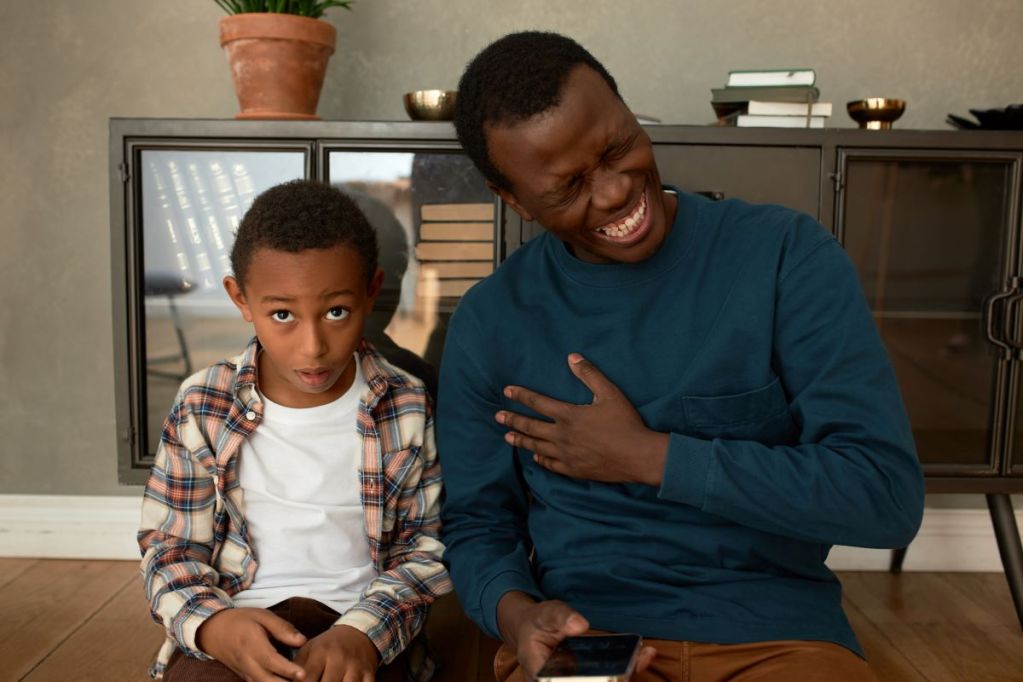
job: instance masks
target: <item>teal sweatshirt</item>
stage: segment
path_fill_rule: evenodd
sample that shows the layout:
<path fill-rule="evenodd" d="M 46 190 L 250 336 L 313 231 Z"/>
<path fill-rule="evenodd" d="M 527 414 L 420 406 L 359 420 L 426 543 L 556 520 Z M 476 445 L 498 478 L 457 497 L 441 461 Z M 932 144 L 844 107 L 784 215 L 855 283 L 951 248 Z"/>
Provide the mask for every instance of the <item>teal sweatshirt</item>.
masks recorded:
<path fill-rule="evenodd" d="M 470 616 L 488 633 L 497 637 L 496 605 L 510 590 L 567 602 L 599 629 L 637 632 L 647 637 L 720 643 L 793 639 L 833 641 L 863 655 L 841 607 L 841 585 L 824 563 L 832 544 L 894 549 L 909 544 L 921 521 L 924 489 L 908 420 L 892 370 L 851 263 L 836 240 L 808 216 L 777 206 L 755 206 L 736 200 L 716 202 L 681 192 L 674 225 L 660 251 L 639 264 L 589 264 L 574 258 L 560 241 L 545 233 L 516 251 L 489 277 L 466 293 L 450 323 L 441 369 L 436 430 L 446 492 L 442 510 L 445 557 L 461 601 Z M 534 414 L 502 396 L 502 387 L 514 383 L 574 404 L 589 404 L 593 395 L 570 371 L 566 358 L 571 351 L 583 354 L 625 393 L 650 428 L 671 435 L 662 486 L 599 483 L 550 473 L 502 440 L 506 430 L 493 419 L 498 409 Z"/>

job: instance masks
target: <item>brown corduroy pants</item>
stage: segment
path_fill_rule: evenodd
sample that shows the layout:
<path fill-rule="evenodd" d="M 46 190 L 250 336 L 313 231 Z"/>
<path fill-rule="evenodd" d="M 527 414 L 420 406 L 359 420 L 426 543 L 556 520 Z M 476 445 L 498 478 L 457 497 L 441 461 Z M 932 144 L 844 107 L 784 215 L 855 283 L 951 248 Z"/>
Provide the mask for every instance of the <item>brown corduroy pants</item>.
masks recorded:
<path fill-rule="evenodd" d="M 819 641 L 775 641 L 728 645 L 652 639 L 644 639 L 644 645 L 657 648 L 657 657 L 644 672 L 633 675 L 632 682 L 878 682 L 867 663 L 853 652 L 837 644 Z M 502 645 L 495 658 L 494 669 L 498 682 L 527 682 L 510 646 Z M 589 634 L 602 634 L 592 630 Z"/>
<path fill-rule="evenodd" d="M 330 629 L 340 616 L 335 610 L 315 600 L 294 596 L 267 609 L 295 626 L 308 640 Z M 185 656 L 179 648 L 172 656 L 163 677 L 164 682 L 239 682 L 241 678 L 217 660 L 201 660 Z M 378 670 L 377 677 L 378 682 L 402 682 L 405 678 L 406 657 L 402 654 L 393 663 Z M 291 658 L 285 647 L 277 646 L 278 650 L 285 656 Z"/>

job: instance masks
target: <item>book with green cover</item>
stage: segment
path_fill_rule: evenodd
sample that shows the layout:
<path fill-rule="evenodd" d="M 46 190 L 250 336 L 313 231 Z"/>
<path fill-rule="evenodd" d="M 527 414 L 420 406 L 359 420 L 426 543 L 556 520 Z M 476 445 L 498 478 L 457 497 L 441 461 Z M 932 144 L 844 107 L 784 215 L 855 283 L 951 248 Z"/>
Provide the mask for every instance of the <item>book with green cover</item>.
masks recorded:
<path fill-rule="evenodd" d="M 712 97 L 712 102 L 747 102 L 752 100 L 765 101 L 804 102 L 814 102 L 818 100 L 820 93 L 816 86 L 794 85 L 790 86 L 728 87 L 711 89 Z"/>

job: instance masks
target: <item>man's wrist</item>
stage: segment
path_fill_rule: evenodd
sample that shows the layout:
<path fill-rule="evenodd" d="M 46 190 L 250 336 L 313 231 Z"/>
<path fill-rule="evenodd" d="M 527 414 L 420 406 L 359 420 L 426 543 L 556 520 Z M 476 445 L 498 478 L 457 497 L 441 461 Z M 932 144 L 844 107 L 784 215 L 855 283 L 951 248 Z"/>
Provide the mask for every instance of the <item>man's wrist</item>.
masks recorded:
<path fill-rule="evenodd" d="M 648 430 L 647 434 L 640 442 L 640 456 L 634 460 L 640 467 L 636 474 L 638 482 L 655 487 L 661 487 L 670 441 L 670 434 Z"/>
<path fill-rule="evenodd" d="M 523 619 L 527 616 L 529 609 L 539 603 L 531 596 L 521 591 L 509 591 L 502 596 L 498 602 L 497 611 L 497 623 L 499 632 L 504 642 L 513 647 L 517 646 L 518 634 Z"/>

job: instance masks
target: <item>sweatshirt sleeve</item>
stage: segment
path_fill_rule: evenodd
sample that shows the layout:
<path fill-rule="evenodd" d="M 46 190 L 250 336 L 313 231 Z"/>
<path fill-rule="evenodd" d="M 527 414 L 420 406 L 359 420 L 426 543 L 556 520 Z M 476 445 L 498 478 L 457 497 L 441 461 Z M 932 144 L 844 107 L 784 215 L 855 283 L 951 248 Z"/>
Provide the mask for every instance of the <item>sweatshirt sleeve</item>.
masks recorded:
<path fill-rule="evenodd" d="M 860 287 L 857 273 L 841 246 L 829 236 L 779 274 L 775 299 L 772 363 L 780 381 L 798 436 L 790 444 L 770 446 L 751 440 L 695 437 L 684 433 L 671 433 L 660 498 L 688 504 L 746 526 L 810 542 L 881 548 L 906 547 L 918 529 L 923 514 L 924 486 L 908 418 L 892 367 Z"/>
<path fill-rule="evenodd" d="M 496 615 L 497 603 L 508 591 L 522 591 L 539 600 L 544 599 L 534 579 L 529 560 L 530 546 L 527 527 L 528 498 L 513 449 L 504 442 L 502 427 L 493 419 L 500 405 L 500 387 L 493 384 L 493 372 L 488 373 L 474 361 L 486 355 L 477 348 L 478 334 L 465 321 L 465 313 L 461 310 L 454 315 L 448 333 L 441 369 L 438 402 L 438 445 L 444 472 L 445 497 L 442 506 L 443 534 L 445 557 L 457 594 L 468 615 L 490 636 L 500 639 Z"/>

